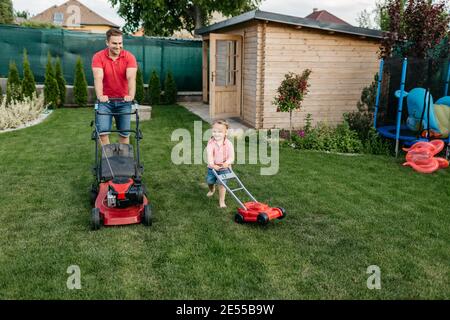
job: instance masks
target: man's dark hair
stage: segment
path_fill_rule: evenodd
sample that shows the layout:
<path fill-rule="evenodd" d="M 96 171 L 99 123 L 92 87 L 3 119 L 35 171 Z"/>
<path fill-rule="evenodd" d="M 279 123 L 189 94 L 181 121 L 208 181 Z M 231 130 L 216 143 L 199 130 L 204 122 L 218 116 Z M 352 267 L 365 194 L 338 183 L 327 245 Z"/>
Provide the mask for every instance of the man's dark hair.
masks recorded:
<path fill-rule="evenodd" d="M 109 29 L 106 33 L 107 41 L 109 41 L 111 36 L 123 36 L 123 32 L 120 30 L 116 28 L 113 28 Z"/>

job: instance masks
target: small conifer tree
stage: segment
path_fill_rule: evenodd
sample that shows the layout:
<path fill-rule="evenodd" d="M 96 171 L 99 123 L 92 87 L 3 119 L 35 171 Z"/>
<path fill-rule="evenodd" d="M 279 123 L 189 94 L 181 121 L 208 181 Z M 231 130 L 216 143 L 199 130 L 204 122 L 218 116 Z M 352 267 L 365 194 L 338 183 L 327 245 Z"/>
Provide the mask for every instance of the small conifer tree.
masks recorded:
<path fill-rule="evenodd" d="M 164 99 L 166 104 L 175 104 L 177 100 L 177 88 L 175 80 L 171 71 L 169 71 L 165 79 L 164 88 Z"/>
<path fill-rule="evenodd" d="M 59 90 L 59 106 L 62 107 L 64 106 L 66 95 L 66 82 L 63 75 L 63 72 L 60 59 L 59 57 L 56 58 L 55 67 L 55 78 L 57 82 Z"/>
<path fill-rule="evenodd" d="M 161 86 L 159 77 L 156 71 L 154 69 L 153 71 L 150 78 L 148 91 L 149 89 L 149 101 L 151 105 L 156 105 L 160 104 L 161 90 Z"/>
<path fill-rule="evenodd" d="M 23 56 L 23 73 L 22 86 L 22 90 L 24 97 L 32 98 L 34 92 L 35 94 L 36 91 L 36 85 L 34 76 L 32 71 L 30 65 L 28 58 L 26 49 L 24 49 Z"/>
<path fill-rule="evenodd" d="M 144 87 L 143 76 L 140 68 L 137 69 L 136 82 L 136 87 L 135 100 L 140 104 L 144 103 L 145 95 L 144 91 Z"/>
<path fill-rule="evenodd" d="M 56 81 L 53 67 L 52 62 L 52 58 L 50 53 L 49 51 L 47 62 L 44 83 L 44 96 L 45 102 L 46 104 L 50 104 L 53 108 L 57 108 L 59 104 L 59 90 L 58 85 Z"/>
<path fill-rule="evenodd" d="M 78 57 L 77 60 L 75 68 L 75 74 L 73 91 L 74 93 L 74 98 L 76 103 L 79 107 L 83 107 L 87 105 L 88 94 L 87 83 L 84 71 L 83 63 L 81 57 Z"/>

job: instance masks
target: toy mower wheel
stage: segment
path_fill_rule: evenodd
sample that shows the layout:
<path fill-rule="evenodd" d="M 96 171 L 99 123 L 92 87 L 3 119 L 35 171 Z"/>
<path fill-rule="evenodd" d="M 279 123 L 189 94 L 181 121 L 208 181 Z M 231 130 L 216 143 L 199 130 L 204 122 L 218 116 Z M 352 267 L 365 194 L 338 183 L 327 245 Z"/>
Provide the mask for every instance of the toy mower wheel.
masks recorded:
<path fill-rule="evenodd" d="M 261 213 L 259 213 L 257 217 L 257 222 L 261 225 L 267 225 L 269 221 L 269 217 L 268 217 L 267 213 L 263 212 Z"/>
<path fill-rule="evenodd" d="M 241 224 L 244 222 L 244 218 L 240 213 L 236 213 L 235 216 L 235 222 Z"/>
<path fill-rule="evenodd" d="M 152 224 L 152 211 L 150 205 L 145 205 L 144 207 L 144 211 L 142 219 L 142 223 L 146 226 L 151 226 Z"/>
<path fill-rule="evenodd" d="M 98 208 L 93 208 L 91 212 L 91 229 L 94 230 L 99 230 L 101 225 L 100 212 Z"/>
<path fill-rule="evenodd" d="M 284 219 L 286 216 L 286 211 L 285 209 L 281 207 L 278 207 L 276 208 L 280 210 L 282 214 L 281 216 L 277 218 L 279 220 Z"/>

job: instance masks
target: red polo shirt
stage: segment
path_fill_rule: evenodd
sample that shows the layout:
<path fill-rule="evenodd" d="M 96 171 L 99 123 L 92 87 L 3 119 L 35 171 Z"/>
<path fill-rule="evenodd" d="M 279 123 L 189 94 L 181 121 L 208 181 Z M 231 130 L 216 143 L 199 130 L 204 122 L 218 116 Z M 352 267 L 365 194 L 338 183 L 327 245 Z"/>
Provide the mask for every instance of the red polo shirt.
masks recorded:
<path fill-rule="evenodd" d="M 136 59 L 133 54 L 123 49 L 115 61 L 110 58 L 108 53 L 109 49 L 107 48 L 94 54 L 92 61 L 92 68 L 102 68 L 104 73 L 103 82 L 103 95 L 116 98 L 128 95 L 128 82 L 126 76 L 126 68 L 137 68 L 137 64 Z"/>

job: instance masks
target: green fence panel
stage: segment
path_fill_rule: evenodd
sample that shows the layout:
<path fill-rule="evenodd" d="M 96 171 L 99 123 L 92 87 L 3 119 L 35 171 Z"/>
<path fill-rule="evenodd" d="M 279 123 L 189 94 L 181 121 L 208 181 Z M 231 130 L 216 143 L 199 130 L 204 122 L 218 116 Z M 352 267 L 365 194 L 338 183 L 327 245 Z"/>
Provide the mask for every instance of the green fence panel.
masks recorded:
<path fill-rule="evenodd" d="M 105 48 L 105 35 L 70 31 L 62 29 L 36 29 L 2 25 L 0 29 L 0 44 L 1 48 L 0 63 L 0 76 L 5 77 L 8 73 L 9 61 L 14 60 L 22 74 L 22 58 L 23 48 L 27 49 L 29 61 L 37 82 L 43 84 L 48 51 L 54 57 L 60 57 L 62 64 L 64 76 L 68 84 L 73 84 L 75 65 L 78 55 L 82 58 L 88 84 L 93 86 L 93 77 L 91 69 L 92 56 L 98 51 Z M 202 41 L 194 40 L 124 36 L 124 48 L 134 54 L 143 73 L 145 83 L 148 84 L 151 72 L 156 69 L 160 77 L 162 85 L 168 71 L 172 70 L 179 91 L 202 91 Z"/>

